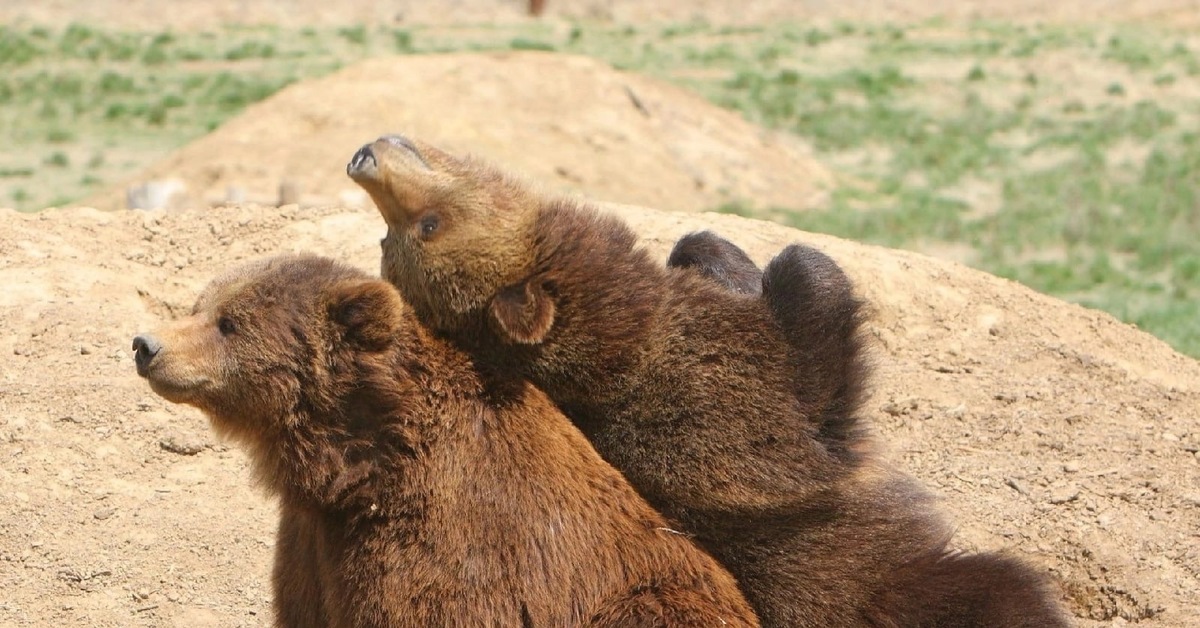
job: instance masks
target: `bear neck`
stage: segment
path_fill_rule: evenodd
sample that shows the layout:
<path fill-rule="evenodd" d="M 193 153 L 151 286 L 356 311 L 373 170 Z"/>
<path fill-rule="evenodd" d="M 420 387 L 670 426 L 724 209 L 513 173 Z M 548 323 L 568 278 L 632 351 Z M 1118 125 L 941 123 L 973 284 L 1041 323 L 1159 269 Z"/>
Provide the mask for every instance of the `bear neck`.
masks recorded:
<path fill-rule="evenodd" d="M 429 453 L 443 446 L 441 441 L 455 438 L 454 431 L 466 429 L 448 420 L 447 410 L 480 390 L 467 359 L 446 347 L 412 319 L 402 325 L 388 351 L 356 356 L 338 377 L 321 383 L 339 391 L 317 406 L 302 405 L 280 421 L 278 433 L 263 441 L 271 443 L 254 456 L 257 475 L 267 489 L 294 507 L 359 517 L 418 516 L 426 507 Z"/>
<path fill-rule="evenodd" d="M 554 323 L 544 342 L 536 345 L 513 345 L 496 341 L 488 350 L 489 361 L 511 367 L 526 375 L 560 404 L 598 406 L 616 402 L 627 395 L 628 380 L 653 363 L 652 339 L 662 334 L 669 323 L 665 318 L 667 273 L 643 249 L 637 248 L 637 236 L 623 221 L 594 207 L 560 199 L 544 206 L 536 224 L 535 262 L 527 280 L 542 285 L 552 292 L 556 307 Z"/>

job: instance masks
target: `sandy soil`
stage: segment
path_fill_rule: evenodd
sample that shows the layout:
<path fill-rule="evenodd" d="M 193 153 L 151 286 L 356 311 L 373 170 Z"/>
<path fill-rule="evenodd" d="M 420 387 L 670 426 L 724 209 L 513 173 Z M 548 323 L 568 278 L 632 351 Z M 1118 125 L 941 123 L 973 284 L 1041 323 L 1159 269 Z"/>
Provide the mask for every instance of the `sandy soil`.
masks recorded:
<path fill-rule="evenodd" d="M 134 333 L 189 308 L 199 288 L 223 267 L 273 252 L 310 249 L 377 270 L 382 221 L 372 212 L 355 209 L 239 206 L 212 210 L 173 212 L 54 210 L 35 215 L 0 213 L 0 466 L 0 626 L 256 626 L 269 624 L 269 569 L 275 507 L 251 486 L 243 454 L 214 440 L 199 413 L 162 402 L 135 375 L 128 346 Z M 764 260 L 791 240 L 819 245 L 844 264 L 874 308 L 870 323 L 879 375 L 868 416 L 891 459 L 914 472 L 944 499 L 946 512 L 960 525 L 958 543 L 963 548 L 1007 548 L 1050 571 L 1062 584 L 1064 598 L 1083 626 L 1135 623 L 1158 627 L 1188 627 L 1200 607 L 1200 364 L 1104 314 L 1069 305 L 954 263 L 817 236 L 730 216 L 618 208 L 661 257 L 683 232 L 710 225 Z"/>

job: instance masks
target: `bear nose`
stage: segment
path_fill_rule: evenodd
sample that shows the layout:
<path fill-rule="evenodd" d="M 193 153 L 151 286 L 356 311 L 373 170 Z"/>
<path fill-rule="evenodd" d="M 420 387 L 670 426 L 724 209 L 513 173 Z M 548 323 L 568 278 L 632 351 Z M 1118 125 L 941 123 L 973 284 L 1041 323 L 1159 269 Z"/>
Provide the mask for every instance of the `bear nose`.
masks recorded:
<path fill-rule="evenodd" d="M 134 357 L 139 375 L 145 376 L 149 366 L 153 359 L 161 349 L 162 345 L 157 339 L 149 335 L 143 334 L 135 337 L 132 343 L 132 348 L 135 353 Z"/>
<path fill-rule="evenodd" d="M 352 178 L 359 177 L 369 178 L 374 176 L 377 168 L 377 161 L 370 144 L 366 144 L 359 149 L 352 157 L 347 166 L 347 175 Z"/>

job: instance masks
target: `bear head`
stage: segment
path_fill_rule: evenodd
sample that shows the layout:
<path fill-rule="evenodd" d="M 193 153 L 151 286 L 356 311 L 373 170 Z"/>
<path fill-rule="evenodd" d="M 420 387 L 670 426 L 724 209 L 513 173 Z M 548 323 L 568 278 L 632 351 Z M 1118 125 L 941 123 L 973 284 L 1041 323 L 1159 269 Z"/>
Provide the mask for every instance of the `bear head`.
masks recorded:
<path fill-rule="evenodd" d="M 398 135 L 388 135 L 363 146 L 348 163 L 347 174 L 368 192 L 388 225 L 388 232 L 382 243 L 382 275 L 399 288 L 423 322 L 443 332 L 464 332 L 480 321 L 479 315 L 491 308 L 490 322 L 512 341 L 534 342 L 547 332 L 553 317 L 553 305 L 536 287 L 520 283 L 534 270 L 535 226 L 542 200 L 525 185 L 478 160 L 455 157 L 430 145 Z"/>
<path fill-rule="evenodd" d="M 207 415 L 218 432 L 255 447 L 275 443 L 299 421 L 332 423 L 338 419 L 346 397 L 359 386 L 352 380 L 364 361 L 384 360 L 403 322 L 403 303 L 393 286 L 329 259 L 306 255 L 287 255 L 246 264 L 215 278 L 202 292 L 189 315 L 133 339 L 136 369 L 158 395 L 172 402 L 195 406 Z"/>

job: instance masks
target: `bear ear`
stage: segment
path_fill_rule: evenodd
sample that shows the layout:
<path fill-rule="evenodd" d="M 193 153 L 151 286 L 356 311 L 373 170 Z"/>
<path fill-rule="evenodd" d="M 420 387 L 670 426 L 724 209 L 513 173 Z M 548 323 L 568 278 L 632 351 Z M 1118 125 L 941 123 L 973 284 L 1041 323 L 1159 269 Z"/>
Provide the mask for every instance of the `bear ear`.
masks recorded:
<path fill-rule="evenodd" d="M 551 295 L 546 292 L 542 285 L 528 281 L 503 288 L 492 300 L 490 306 L 490 316 L 494 329 L 504 338 L 510 342 L 521 344 L 537 344 L 542 342 L 553 326 L 555 315 L 555 305 Z"/>
<path fill-rule="evenodd" d="M 347 281 L 334 287 L 329 303 L 330 319 L 344 329 L 345 339 L 369 350 L 381 350 L 394 338 L 402 323 L 400 314 L 404 305 L 396 290 L 387 283 L 376 280 Z"/>

